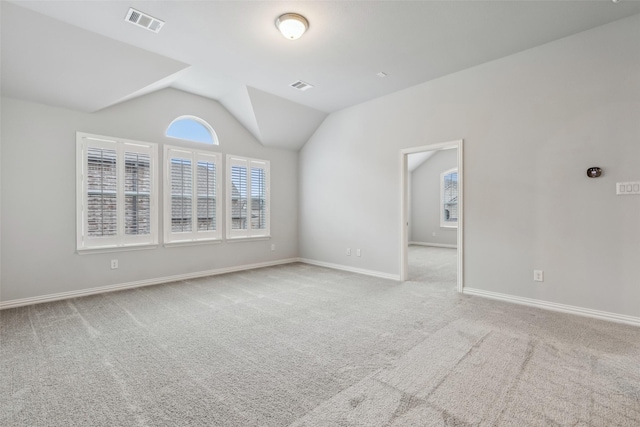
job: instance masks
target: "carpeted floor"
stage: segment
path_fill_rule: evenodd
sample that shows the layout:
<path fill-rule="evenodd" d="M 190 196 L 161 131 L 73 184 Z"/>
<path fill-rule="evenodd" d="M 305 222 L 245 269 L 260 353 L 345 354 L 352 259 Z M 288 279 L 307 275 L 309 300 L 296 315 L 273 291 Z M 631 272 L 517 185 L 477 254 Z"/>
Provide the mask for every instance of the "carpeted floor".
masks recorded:
<path fill-rule="evenodd" d="M 302 264 L 292 264 L 1 311 L 0 426 L 502 426 L 640 426 L 640 328 L 460 295 L 455 292 L 455 250 L 412 247 L 411 281 L 402 283 Z"/>

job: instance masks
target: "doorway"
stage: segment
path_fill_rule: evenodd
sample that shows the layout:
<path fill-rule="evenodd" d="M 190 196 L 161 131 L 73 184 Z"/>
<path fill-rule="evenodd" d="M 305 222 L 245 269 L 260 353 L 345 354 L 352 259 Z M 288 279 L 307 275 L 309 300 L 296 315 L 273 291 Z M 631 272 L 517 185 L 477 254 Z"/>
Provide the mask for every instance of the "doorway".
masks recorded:
<path fill-rule="evenodd" d="M 455 239 L 456 255 L 456 285 L 458 293 L 463 291 L 463 230 L 464 226 L 463 215 L 463 139 L 401 150 L 400 156 L 401 166 L 401 218 L 400 277 L 402 281 L 409 280 L 409 246 L 410 228 L 413 224 L 410 212 L 410 175 L 409 158 L 414 163 L 422 158 L 424 162 L 435 153 L 445 150 L 457 149 L 455 175 L 452 175 L 453 169 L 442 170 L 437 184 L 443 188 L 439 203 L 440 221 L 438 230 L 445 230 L 453 225 L 454 219 L 457 226 L 457 235 Z M 454 199 L 444 190 L 453 180 L 456 195 Z M 443 243 L 439 245 L 444 248 L 454 246 L 448 243 Z M 455 207 L 451 204 L 455 200 Z"/>

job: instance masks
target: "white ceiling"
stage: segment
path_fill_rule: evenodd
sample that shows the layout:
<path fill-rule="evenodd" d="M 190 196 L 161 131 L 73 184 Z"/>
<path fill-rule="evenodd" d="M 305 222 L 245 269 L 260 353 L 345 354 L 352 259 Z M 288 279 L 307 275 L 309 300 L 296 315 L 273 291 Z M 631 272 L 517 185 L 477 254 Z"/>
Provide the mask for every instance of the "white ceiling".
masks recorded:
<path fill-rule="evenodd" d="M 265 145 L 294 149 L 300 148 L 329 113 L 402 89 L 629 16 L 640 12 L 639 1 L 623 0 L 615 5 L 611 0 L 525 1 L 478 1 L 64 1 L 2 1 L 2 95 L 92 112 L 163 87 L 173 87 L 218 100 Z M 309 31 L 298 41 L 287 40 L 277 32 L 273 21 L 284 12 L 301 12 L 310 22 Z M 158 35 L 124 21 L 129 6 L 166 21 Z M 299 79 L 316 86 L 302 93 L 288 85 Z M 380 70 L 388 74 L 385 79 L 375 76 Z"/>

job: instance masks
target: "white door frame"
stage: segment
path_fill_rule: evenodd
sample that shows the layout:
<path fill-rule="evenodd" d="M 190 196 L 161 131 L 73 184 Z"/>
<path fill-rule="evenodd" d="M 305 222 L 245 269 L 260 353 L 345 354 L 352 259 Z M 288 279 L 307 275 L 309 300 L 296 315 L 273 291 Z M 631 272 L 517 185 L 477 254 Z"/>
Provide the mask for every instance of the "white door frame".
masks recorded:
<path fill-rule="evenodd" d="M 464 215 L 463 202 L 464 198 L 463 185 L 464 178 L 463 167 L 463 140 L 455 140 L 446 142 L 424 146 L 404 149 L 400 150 L 401 192 L 401 237 L 400 260 L 400 280 L 403 281 L 407 280 L 408 270 L 408 175 L 408 155 L 413 153 L 457 148 L 458 177 L 458 219 L 457 242 L 457 292 L 462 293 L 464 284 L 463 275 L 463 233 Z"/>

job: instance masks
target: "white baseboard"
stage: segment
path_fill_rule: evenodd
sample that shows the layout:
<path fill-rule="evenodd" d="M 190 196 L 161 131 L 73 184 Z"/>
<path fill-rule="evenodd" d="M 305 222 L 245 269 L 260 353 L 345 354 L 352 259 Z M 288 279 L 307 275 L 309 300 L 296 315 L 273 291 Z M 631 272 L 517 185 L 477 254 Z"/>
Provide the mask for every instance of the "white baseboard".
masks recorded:
<path fill-rule="evenodd" d="M 636 326 L 640 326 L 640 317 L 636 317 L 591 309 L 528 298 L 509 295 L 477 289 L 464 287 L 463 294 L 478 296 L 517 304 L 535 307 L 553 311 L 568 313 L 604 320 L 628 324 Z"/>
<path fill-rule="evenodd" d="M 411 245 L 428 246 L 432 247 L 453 248 L 457 248 L 457 244 L 443 244 L 437 243 L 423 242 L 419 242 L 411 241 L 407 244 Z"/>
<path fill-rule="evenodd" d="M 336 264 L 302 258 L 299 258 L 298 261 L 304 263 L 339 270 L 351 272 L 376 277 L 398 281 L 400 280 L 400 276 L 398 275 L 386 273 L 370 270 Z"/>
<path fill-rule="evenodd" d="M 217 275 L 234 272 L 285 264 L 299 262 L 298 258 L 286 259 L 259 263 L 236 266 L 184 274 L 163 277 L 138 281 L 79 290 L 34 297 L 4 301 L 0 301 L 0 310 L 5 309 L 60 300 L 68 299 L 103 293 L 146 286 L 185 280 L 208 276 Z"/>

